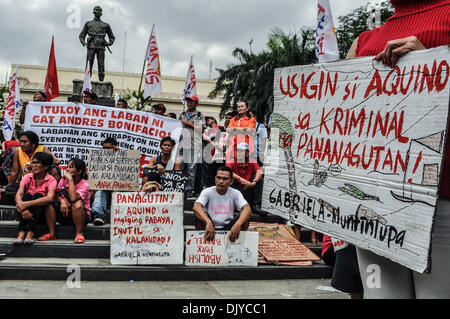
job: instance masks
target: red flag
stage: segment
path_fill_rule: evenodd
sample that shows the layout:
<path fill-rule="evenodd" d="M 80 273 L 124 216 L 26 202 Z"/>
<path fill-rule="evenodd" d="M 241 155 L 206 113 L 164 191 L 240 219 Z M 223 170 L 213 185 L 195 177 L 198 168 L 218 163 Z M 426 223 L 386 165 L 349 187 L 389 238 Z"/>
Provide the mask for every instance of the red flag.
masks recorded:
<path fill-rule="evenodd" d="M 58 80 L 56 63 L 54 49 L 54 37 L 52 37 L 52 42 L 49 60 L 44 90 L 47 96 L 47 101 L 51 101 L 54 97 L 55 98 L 59 96 L 59 87 Z"/>

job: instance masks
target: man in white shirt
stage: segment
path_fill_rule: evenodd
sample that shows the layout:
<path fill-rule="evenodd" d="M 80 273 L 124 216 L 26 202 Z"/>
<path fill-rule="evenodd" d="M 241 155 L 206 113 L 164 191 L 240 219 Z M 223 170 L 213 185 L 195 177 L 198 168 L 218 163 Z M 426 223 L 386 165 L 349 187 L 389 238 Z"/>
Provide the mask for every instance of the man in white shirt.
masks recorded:
<path fill-rule="evenodd" d="M 196 226 L 196 230 L 206 230 L 205 239 L 210 240 L 214 239 L 216 229 L 221 230 L 230 230 L 229 239 L 233 243 L 239 236 L 241 230 L 246 231 L 249 225 L 249 220 L 251 216 L 251 209 L 249 205 L 245 200 L 241 192 L 230 187 L 233 182 L 233 171 L 228 167 L 223 166 L 218 169 L 215 178 L 216 186 L 211 187 L 203 190 L 194 205 L 193 210 L 197 219 Z M 239 210 L 240 214 L 236 219 L 234 216 L 234 210 Z"/>

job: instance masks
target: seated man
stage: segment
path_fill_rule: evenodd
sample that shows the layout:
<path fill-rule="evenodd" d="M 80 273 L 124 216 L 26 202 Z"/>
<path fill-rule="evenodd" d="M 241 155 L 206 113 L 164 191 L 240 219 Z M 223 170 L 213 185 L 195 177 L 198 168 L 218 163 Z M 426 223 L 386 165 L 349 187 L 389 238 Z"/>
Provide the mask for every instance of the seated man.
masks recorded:
<path fill-rule="evenodd" d="M 96 190 L 94 194 L 94 200 L 92 205 L 91 214 L 91 218 L 95 226 L 101 226 L 105 224 L 106 219 L 106 215 L 107 209 L 110 204 L 112 191 Z M 102 148 L 116 151 L 119 150 L 118 143 L 114 138 L 108 136 L 102 143 Z"/>
<path fill-rule="evenodd" d="M 254 205 L 256 185 L 262 179 L 263 175 L 262 170 L 256 162 L 250 163 L 249 158 L 249 145 L 246 143 L 242 143 L 237 146 L 237 157 L 236 161 L 232 163 L 228 163 L 227 165 L 233 172 L 233 178 L 237 180 L 235 188 L 241 191 L 244 197 L 248 203 L 252 206 Z"/>
<path fill-rule="evenodd" d="M 249 225 L 249 220 L 251 216 L 251 209 L 240 192 L 230 187 L 233 182 L 233 173 L 230 168 L 223 166 L 218 169 L 215 178 L 217 185 L 203 190 L 194 205 L 193 210 L 197 219 L 196 226 L 196 230 L 206 230 L 205 239 L 210 240 L 214 239 L 215 235 L 215 229 L 230 231 L 229 237 L 231 242 L 234 242 L 239 236 L 241 230 L 246 231 Z M 240 215 L 234 218 L 234 210 L 240 210 Z"/>

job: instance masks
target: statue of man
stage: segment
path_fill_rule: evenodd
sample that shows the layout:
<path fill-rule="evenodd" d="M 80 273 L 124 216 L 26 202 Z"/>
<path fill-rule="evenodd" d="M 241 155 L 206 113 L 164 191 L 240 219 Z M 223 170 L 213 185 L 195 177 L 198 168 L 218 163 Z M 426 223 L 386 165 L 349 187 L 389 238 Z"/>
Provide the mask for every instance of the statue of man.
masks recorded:
<path fill-rule="evenodd" d="M 80 41 L 83 46 L 87 46 L 87 61 L 89 64 L 91 75 L 95 57 L 97 55 L 97 59 L 99 74 L 99 80 L 103 83 L 105 74 L 105 65 L 104 61 L 105 57 L 105 48 L 113 45 L 115 38 L 110 25 L 100 20 L 102 13 L 102 9 L 100 6 L 96 6 L 93 11 L 95 18 L 91 21 L 86 22 L 82 31 L 79 36 Z M 107 42 L 105 38 L 107 34 L 110 42 Z M 85 41 L 86 35 L 89 36 L 86 43 Z"/>

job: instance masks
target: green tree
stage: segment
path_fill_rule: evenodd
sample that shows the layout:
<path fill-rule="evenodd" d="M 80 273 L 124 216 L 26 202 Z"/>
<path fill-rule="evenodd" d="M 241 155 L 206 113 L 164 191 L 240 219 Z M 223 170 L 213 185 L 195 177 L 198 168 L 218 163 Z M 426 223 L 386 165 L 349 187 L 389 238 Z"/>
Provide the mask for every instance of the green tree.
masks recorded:
<path fill-rule="evenodd" d="M 224 95 L 224 100 L 221 111 L 221 118 L 228 111 L 236 108 L 237 104 L 240 100 L 244 100 L 248 101 L 249 105 L 256 110 L 258 120 L 262 121 L 266 119 L 273 109 L 273 90 L 274 72 L 275 68 L 283 67 L 291 65 L 308 64 L 314 62 L 314 32 L 310 29 L 301 29 L 300 35 L 294 34 L 287 34 L 278 28 L 273 30 L 269 37 L 267 44 L 267 49 L 258 54 L 237 47 L 233 52 L 233 56 L 240 62 L 237 64 L 228 65 L 226 69 L 217 69 L 220 75 L 217 80 L 215 89 L 210 93 L 210 97 L 214 98 L 223 93 Z"/>
<path fill-rule="evenodd" d="M 338 46 L 340 54 L 340 58 L 344 59 L 351 46 L 354 41 L 361 33 L 369 30 L 368 20 L 373 11 L 369 8 L 370 4 L 367 4 L 352 11 L 346 15 L 338 17 L 338 21 L 336 31 Z M 388 0 L 379 4 L 380 19 L 380 23 L 384 24 L 388 18 L 394 14 L 394 9 Z"/>
<path fill-rule="evenodd" d="M 298 34 L 288 34 L 277 28 L 272 30 L 267 43 L 267 48 L 258 54 L 237 47 L 232 54 L 238 61 L 238 63 L 229 65 L 224 69 L 217 69 L 219 75 L 214 90 L 208 95 L 212 98 L 223 95 L 224 101 L 221 106 L 221 118 L 227 112 L 236 108 L 237 104 L 240 100 L 246 100 L 252 108 L 256 110 L 258 121 L 264 122 L 273 111 L 274 99 L 273 95 L 274 71 L 277 68 L 295 65 L 303 65 L 318 62 L 315 53 L 315 30 L 311 28 L 302 28 Z M 353 42 L 360 34 L 368 29 L 368 20 L 370 12 L 368 4 L 354 10 L 347 15 L 338 17 L 338 26 L 336 30 L 341 59 L 345 57 Z M 388 1 L 380 4 L 380 21 L 382 25 L 395 11 Z"/>

